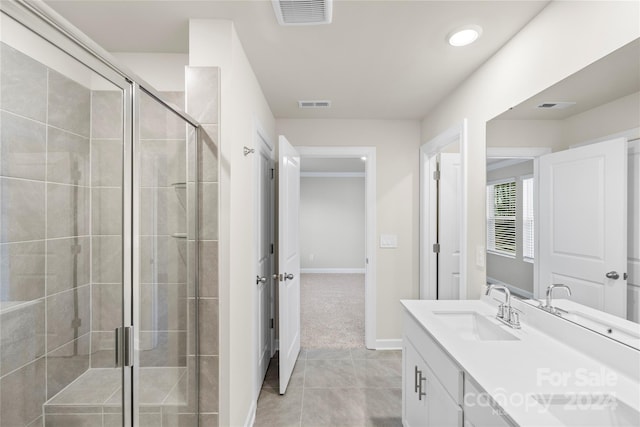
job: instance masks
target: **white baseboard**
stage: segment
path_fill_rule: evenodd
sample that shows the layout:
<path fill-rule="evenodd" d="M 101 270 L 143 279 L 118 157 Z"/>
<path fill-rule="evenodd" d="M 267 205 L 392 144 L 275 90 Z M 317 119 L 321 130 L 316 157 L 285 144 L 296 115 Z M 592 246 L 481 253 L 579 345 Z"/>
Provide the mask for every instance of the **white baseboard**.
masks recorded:
<path fill-rule="evenodd" d="M 376 350 L 398 350 L 402 349 L 402 339 L 380 339 L 376 340 Z"/>
<path fill-rule="evenodd" d="M 244 425 L 246 427 L 252 427 L 255 422 L 256 413 L 257 407 L 257 402 L 252 402 L 251 406 L 247 415 Z"/>
<path fill-rule="evenodd" d="M 301 274 L 309 273 L 318 274 L 365 274 L 365 268 L 301 268 L 300 270 Z"/>

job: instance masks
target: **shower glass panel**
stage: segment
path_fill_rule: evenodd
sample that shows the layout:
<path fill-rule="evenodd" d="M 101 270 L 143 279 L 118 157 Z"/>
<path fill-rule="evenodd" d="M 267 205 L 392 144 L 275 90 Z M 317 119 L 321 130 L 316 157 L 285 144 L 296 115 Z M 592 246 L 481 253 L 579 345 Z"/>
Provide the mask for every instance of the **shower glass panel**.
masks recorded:
<path fill-rule="evenodd" d="M 106 71 L 98 73 L 15 21 L 3 12 L 0 16 L 0 405 L 0 426 L 24 426 L 123 425 L 123 385 L 127 377 L 124 369 L 116 367 L 114 357 L 114 330 L 126 321 L 122 290 L 131 286 L 130 281 L 123 281 L 123 249 L 131 243 L 123 232 L 125 205 L 124 156 L 128 148 L 127 119 L 130 84 Z"/>
<path fill-rule="evenodd" d="M 138 89 L 136 98 L 138 111 L 138 130 L 134 160 L 135 189 L 134 194 L 134 232 L 138 239 L 134 262 L 139 268 L 134 273 L 134 320 L 137 346 L 134 379 L 139 420 L 164 427 L 197 425 L 197 381 L 195 297 L 195 229 L 196 225 L 195 198 L 195 128 L 143 90 Z M 184 94 L 172 93 L 173 101 L 184 103 Z"/>

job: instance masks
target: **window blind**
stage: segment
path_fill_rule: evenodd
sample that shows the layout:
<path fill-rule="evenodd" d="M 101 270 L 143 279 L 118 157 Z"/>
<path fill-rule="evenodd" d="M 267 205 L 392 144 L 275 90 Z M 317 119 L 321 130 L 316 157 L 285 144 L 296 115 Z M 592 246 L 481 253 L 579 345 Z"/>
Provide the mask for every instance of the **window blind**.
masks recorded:
<path fill-rule="evenodd" d="M 523 249 L 523 258 L 533 260 L 535 255 L 534 250 L 534 233 L 535 229 L 534 212 L 533 177 L 529 178 L 523 178 L 522 182 L 523 188 L 523 219 L 522 217 L 523 225 L 522 233 Z"/>
<path fill-rule="evenodd" d="M 511 256 L 515 256 L 516 252 L 516 183 L 515 180 L 496 184 L 491 184 L 487 186 L 487 249 L 494 252 Z"/>

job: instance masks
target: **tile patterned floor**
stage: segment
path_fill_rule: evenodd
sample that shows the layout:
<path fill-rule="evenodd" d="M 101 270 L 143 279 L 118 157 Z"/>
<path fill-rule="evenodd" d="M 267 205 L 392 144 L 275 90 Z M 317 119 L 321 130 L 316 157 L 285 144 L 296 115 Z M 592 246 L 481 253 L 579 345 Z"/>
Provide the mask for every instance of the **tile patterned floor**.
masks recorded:
<path fill-rule="evenodd" d="M 303 349 L 297 362 L 286 395 L 280 396 L 278 392 L 278 363 L 277 355 L 270 363 L 258 402 L 255 427 L 302 427 L 331 426 L 335 427 L 380 426 L 390 427 L 401 426 L 401 351 L 375 351 L 363 349 Z"/>

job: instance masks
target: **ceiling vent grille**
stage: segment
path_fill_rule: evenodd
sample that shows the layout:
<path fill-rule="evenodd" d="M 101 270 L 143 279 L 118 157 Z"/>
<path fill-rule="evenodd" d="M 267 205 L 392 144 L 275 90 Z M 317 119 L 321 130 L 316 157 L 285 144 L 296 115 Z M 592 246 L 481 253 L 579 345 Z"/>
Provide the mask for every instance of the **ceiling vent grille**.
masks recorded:
<path fill-rule="evenodd" d="M 314 101 L 310 100 L 306 100 L 304 101 L 298 101 L 298 104 L 299 108 L 330 108 L 331 106 L 331 101 L 325 100 L 316 100 Z"/>
<path fill-rule="evenodd" d="M 536 106 L 536 108 L 541 109 L 565 109 L 570 107 L 576 104 L 575 102 L 545 102 Z"/>
<path fill-rule="evenodd" d="M 331 23 L 332 17 L 332 4 L 333 0 L 272 0 L 272 2 L 277 19 L 280 25 L 306 25 L 327 24 Z"/>

